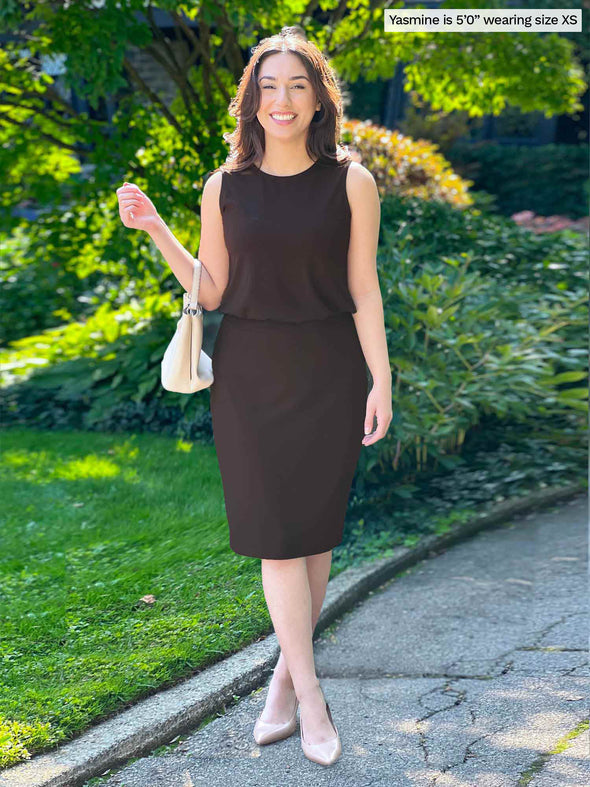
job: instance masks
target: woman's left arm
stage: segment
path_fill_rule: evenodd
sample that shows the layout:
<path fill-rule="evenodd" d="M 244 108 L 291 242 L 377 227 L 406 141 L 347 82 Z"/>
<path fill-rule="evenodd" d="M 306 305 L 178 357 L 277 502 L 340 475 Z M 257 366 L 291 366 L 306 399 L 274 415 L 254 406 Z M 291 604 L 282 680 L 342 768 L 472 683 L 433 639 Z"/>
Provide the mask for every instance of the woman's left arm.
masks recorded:
<path fill-rule="evenodd" d="M 347 195 L 351 211 L 351 224 L 348 257 L 348 286 L 357 309 L 353 315 L 362 349 L 374 382 L 367 400 L 363 445 L 373 444 L 385 436 L 392 418 L 392 379 L 385 331 L 383 306 L 378 277 L 376 259 L 379 234 L 380 214 L 380 202 L 378 190 L 373 175 L 362 165 L 353 161 L 349 166 L 346 185 Z M 377 421 L 377 428 L 373 431 L 374 417 Z"/>

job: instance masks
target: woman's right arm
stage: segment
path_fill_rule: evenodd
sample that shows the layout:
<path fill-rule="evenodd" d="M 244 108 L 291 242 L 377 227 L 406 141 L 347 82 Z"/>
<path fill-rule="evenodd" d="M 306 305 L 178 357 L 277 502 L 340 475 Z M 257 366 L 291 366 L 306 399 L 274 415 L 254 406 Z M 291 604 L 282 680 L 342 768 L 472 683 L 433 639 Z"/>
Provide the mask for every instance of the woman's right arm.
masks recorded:
<path fill-rule="evenodd" d="M 229 274 L 229 257 L 225 244 L 219 201 L 222 176 L 222 171 L 211 174 L 203 189 L 201 205 L 201 236 L 198 257 L 202 264 L 202 271 L 199 289 L 199 303 L 208 311 L 215 309 L 219 306 L 223 292 L 226 288 Z M 194 257 L 180 243 L 157 212 L 150 200 L 138 187 L 131 184 L 126 184 L 117 191 L 120 207 L 120 214 L 125 226 L 146 230 L 162 254 L 179 282 L 188 293 L 191 289 L 194 264 Z"/>

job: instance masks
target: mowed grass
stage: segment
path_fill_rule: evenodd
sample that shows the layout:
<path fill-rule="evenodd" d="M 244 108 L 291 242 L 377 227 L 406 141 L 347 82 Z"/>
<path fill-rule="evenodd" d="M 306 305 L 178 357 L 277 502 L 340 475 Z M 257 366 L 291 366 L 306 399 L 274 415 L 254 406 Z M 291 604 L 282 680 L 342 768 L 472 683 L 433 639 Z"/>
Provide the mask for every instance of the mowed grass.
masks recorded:
<path fill-rule="evenodd" d="M 71 737 L 112 712 L 242 648 L 272 628 L 260 582 L 260 560 L 236 555 L 230 550 L 220 474 L 214 447 L 149 434 L 127 435 L 80 432 L 47 432 L 16 428 L 0 431 L 1 447 L 2 514 L 0 546 L 0 768 L 14 764 Z"/>

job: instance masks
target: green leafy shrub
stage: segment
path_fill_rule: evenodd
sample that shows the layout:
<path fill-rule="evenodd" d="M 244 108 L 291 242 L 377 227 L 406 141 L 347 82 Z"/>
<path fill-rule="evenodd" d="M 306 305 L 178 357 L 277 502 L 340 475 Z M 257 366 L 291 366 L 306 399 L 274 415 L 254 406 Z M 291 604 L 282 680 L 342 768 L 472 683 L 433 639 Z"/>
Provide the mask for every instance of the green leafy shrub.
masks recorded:
<path fill-rule="evenodd" d="M 367 121 L 347 120 L 342 123 L 342 142 L 352 146 L 359 152 L 362 164 L 368 168 L 374 176 L 381 198 L 391 195 L 414 196 L 424 200 L 441 200 L 458 207 L 473 204 L 468 189 L 470 183 L 454 173 L 449 163 L 440 153 L 436 144 L 424 139 L 415 140 L 400 133 Z"/>
<path fill-rule="evenodd" d="M 491 142 L 475 142 L 457 141 L 446 154 L 454 169 L 469 179 L 474 189 L 483 190 L 494 195 L 496 209 L 506 216 L 522 210 L 531 210 L 543 216 L 555 214 L 557 205 L 560 213 L 576 218 L 586 216 L 588 212 L 588 201 L 590 196 L 588 180 L 588 145 L 504 145 Z"/>
<path fill-rule="evenodd" d="M 2 251 L 0 262 L 0 328 L 5 343 L 28 335 L 37 334 L 48 328 L 56 327 L 71 319 L 73 314 L 83 317 L 88 310 L 84 295 L 88 288 L 99 286 L 98 276 L 83 280 L 75 271 L 52 258 L 50 252 L 39 250 L 36 254 L 32 249 L 24 224 L 14 230 L 13 236 L 0 236 Z"/>
<path fill-rule="evenodd" d="M 1 272 L 0 310 L 4 341 L 9 342 L 53 328 L 58 328 L 71 321 L 85 321 L 101 307 L 115 311 L 132 301 L 154 295 L 178 291 L 178 282 L 163 261 L 147 233 L 127 230 L 118 218 L 117 199 L 114 189 L 106 205 L 99 195 L 85 198 L 83 205 L 74 202 L 58 213 L 41 213 L 34 222 L 23 222 L 9 235 L 0 236 L 3 248 Z M 190 248 L 197 220 L 186 218 L 187 211 L 173 210 L 173 224 L 180 222 L 183 229 L 175 233 Z"/>
<path fill-rule="evenodd" d="M 411 477 L 435 467 L 451 467 L 469 429 L 486 413 L 508 420 L 521 420 L 534 415 L 543 420 L 567 411 L 585 413 L 587 393 L 585 361 L 579 345 L 572 345 L 573 336 L 581 336 L 585 326 L 587 295 L 586 288 L 563 290 L 546 288 L 544 293 L 534 285 L 504 281 L 477 271 L 476 252 L 472 249 L 453 256 L 433 257 L 424 263 L 423 253 L 417 252 L 412 226 L 406 223 L 395 232 L 385 227 L 383 252 L 378 261 L 393 382 L 393 420 L 387 436 L 377 444 L 372 452 L 363 452 L 360 475 L 367 486 L 384 473 Z M 567 327 L 571 330 L 568 342 L 563 338 Z"/>
<path fill-rule="evenodd" d="M 0 353 L 4 386 L 0 393 L 0 405 L 4 421 L 45 427 L 80 428 L 115 431 L 154 431 L 211 441 L 211 430 L 207 388 L 195 397 L 165 391 L 161 386 L 160 363 L 179 316 L 177 306 L 167 293 L 160 296 L 149 296 L 140 304 L 135 302 L 114 313 L 106 304 L 84 323 L 74 323 L 14 342 L 9 350 Z"/>
<path fill-rule="evenodd" d="M 422 535 L 449 529 L 452 525 L 486 511 L 490 504 L 511 498 L 526 497 L 546 487 L 566 486 L 576 482 L 587 487 L 587 440 L 576 413 L 565 412 L 559 416 L 541 422 L 532 418 L 518 422 L 502 420 L 493 414 L 483 415 L 479 423 L 467 433 L 461 455 L 448 456 L 449 467 L 426 470 L 412 478 L 405 478 L 400 474 L 384 473 L 378 482 L 366 483 L 364 476 L 357 474 L 349 505 L 343 545 L 335 551 L 334 563 L 350 565 L 372 556 L 381 557 L 395 543 L 416 543 Z"/>
<path fill-rule="evenodd" d="M 382 202 L 381 217 L 382 234 L 388 228 L 411 232 L 412 253 L 417 263 L 468 252 L 474 255 L 472 267 L 504 284 L 527 284 L 538 287 L 541 293 L 548 288 L 561 290 L 587 286 L 588 278 L 587 253 L 587 239 L 579 233 L 566 231 L 544 234 L 537 234 L 504 216 L 491 214 L 475 208 L 457 210 L 445 202 L 408 198 L 400 199 L 388 198 Z M 386 245 L 382 236 L 380 245 Z"/>

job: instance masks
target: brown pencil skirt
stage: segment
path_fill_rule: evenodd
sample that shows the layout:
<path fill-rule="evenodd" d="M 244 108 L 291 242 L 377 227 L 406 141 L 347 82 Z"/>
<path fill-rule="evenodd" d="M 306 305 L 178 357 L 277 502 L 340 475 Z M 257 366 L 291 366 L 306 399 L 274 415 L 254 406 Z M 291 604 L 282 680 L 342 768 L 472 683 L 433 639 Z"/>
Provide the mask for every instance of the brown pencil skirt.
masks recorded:
<path fill-rule="evenodd" d="M 214 380 L 209 390 L 214 440 L 221 474 L 231 549 L 237 554 L 266 559 L 287 559 L 326 552 L 341 543 L 350 490 L 362 446 L 368 387 L 367 368 L 352 314 L 344 311 L 322 319 L 293 322 L 244 318 L 226 313 L 219 328 L 212 357 Z"/>

